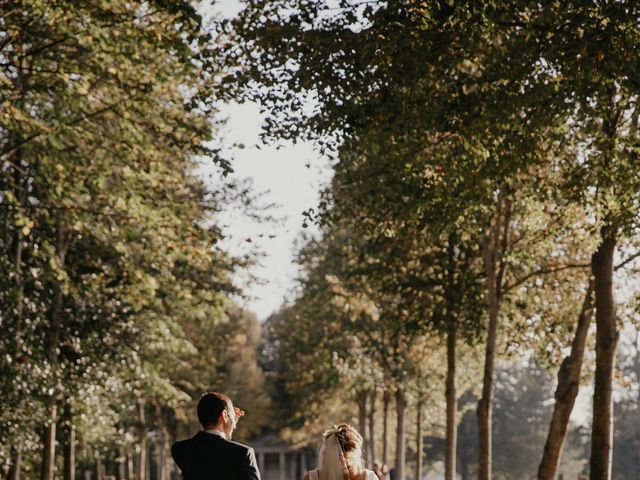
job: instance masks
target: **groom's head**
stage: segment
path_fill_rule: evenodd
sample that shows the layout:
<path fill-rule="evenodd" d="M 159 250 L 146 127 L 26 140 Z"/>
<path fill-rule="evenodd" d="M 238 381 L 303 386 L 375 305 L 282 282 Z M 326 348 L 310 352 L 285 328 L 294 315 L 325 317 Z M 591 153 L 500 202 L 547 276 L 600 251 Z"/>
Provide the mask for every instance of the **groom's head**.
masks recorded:
<path fill-rule="evenodd" d="M 197 409 L 197 416 L 204 430 L 214 429 L 223 431 L 229 440 L 236 427 L 239 417 L 243 412 L 235 409 L 231 400 L 228 396 L 218 392 L 210 392 L 203 395 L 198 404 Z"/>

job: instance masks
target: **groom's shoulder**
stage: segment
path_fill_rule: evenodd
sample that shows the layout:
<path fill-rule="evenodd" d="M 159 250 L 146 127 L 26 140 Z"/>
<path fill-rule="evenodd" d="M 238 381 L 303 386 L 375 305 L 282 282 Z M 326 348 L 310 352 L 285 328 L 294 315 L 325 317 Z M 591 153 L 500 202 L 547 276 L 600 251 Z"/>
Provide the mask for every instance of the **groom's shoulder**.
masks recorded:
<path fill-rule="evenodd" d="M 230 453 L 240 455 L 245 455 L 254 450 L 252 448 L 244 444 L 238 442 L 207 434 L 198 433 L 193 437 L 177 441 L 172 445 L 172 453 L 177 453 L 194 448 L 198 448 L 210 446 L 214 446 L 218 449 L 222 449 Z"/>
<path fill-rule="evenodd" d="M 196 436 L 189 438 L 181 440 L 178 440 L 174 442 L 171 449 L 173 453 L 174 453 L 196 443 L 197 439 L 197 434 Z"/>
<path fill-rule="evenodd" d="M 238 452 L 248 452 L 254 450 L 250 446 L 234 441 L 230 440 L 226 440 L 225 442 L 229 447 L 231 449 Z"/>

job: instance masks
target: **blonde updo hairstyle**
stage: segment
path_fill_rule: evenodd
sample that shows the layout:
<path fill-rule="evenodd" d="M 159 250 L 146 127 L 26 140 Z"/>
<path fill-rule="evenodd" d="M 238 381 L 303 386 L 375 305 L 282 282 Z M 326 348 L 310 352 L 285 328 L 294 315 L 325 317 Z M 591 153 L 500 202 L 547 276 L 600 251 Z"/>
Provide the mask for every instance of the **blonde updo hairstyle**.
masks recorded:
<path fill-rule="evenodd" d="M 349 472 L 350 477 L 353 478 L 357 477 L 365 468 L 364 462 L 362 456 L 363 437 L 362 437 L 355 428 L 348 424 L 340 424 L 335 429 L 333 433 L 337 438 L 343 453 Z"/>

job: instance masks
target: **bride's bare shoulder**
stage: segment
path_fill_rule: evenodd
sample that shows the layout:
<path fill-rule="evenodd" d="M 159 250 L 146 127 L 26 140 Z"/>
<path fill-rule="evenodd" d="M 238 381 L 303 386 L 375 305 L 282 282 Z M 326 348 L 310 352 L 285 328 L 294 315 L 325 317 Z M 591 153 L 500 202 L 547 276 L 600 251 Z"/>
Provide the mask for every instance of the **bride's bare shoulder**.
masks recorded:
<path fill-rule="evenodd" d="M 365 479 L 368 480 L 378 480 L 378 478 L 376 474 L 371 470 L 366 469 L 365 472 Z"/>
<path fill-rule="evenodd" d="M 375 477 L 375 473 L 370 470 L 366 469 L 363 469 L 358 473 L 356 477 L 352 477 L 353 480 L 371 480 L 375 478 L 371 475 L 374 475 Z"/>

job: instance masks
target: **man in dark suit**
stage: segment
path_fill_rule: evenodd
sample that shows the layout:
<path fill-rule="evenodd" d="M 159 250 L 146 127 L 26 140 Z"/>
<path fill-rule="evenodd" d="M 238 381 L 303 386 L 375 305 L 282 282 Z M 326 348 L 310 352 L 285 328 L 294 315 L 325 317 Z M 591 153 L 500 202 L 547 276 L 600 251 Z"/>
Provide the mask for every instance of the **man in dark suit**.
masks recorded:
<path fill-rule="evenodd" d="M 228 396 L 220 393 L 212 392 L 204 395 L 200 400 L 197 407 L 197 415 L 203 429 L 192 438 L 174 443 L 172 447 L 172 457 L 181 470 L 184 480 L 260 480 L 260 475 L 253 449 L 245 445 L 230 440 L 236 427 L 239 417 L 245 413 L 234 406 Z"/>

